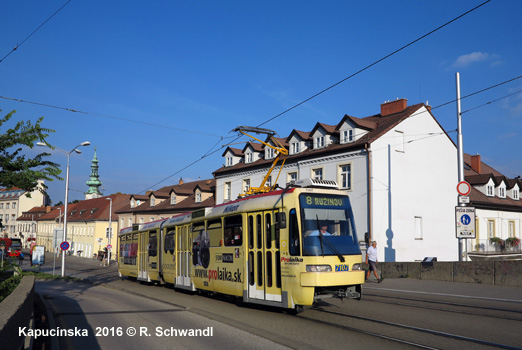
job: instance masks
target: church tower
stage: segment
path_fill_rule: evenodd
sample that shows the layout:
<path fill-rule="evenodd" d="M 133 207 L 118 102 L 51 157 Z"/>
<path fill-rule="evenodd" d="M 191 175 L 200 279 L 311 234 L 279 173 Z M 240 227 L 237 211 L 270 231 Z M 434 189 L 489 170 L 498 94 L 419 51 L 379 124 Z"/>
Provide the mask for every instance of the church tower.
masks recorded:
<path fill-rule="evenodd" d="M 97 156 L 96 151 L 96 146 L 95 148 L 94 157 L 92 160 L 91 170 L 91 174 L 89 179 L 86 183 L 89 188 L 85 195 L 85 200 L 102 197 L 103 196 L 100 191 L 100 187 L 102 183 L 99 179 L 98 169 L 99 169 Z"/>

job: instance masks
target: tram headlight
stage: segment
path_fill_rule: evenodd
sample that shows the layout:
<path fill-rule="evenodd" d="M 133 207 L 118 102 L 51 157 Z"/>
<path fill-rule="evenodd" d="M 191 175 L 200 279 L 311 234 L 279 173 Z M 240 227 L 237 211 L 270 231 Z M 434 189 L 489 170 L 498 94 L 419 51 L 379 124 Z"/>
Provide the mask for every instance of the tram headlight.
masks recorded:
<path fill-rule="evenodd" d="M 332 271 L 332 267 L 329 265 L 306 265 L 306 271 L 309 272 L 330 272 Z"/>
<path fill-rule="evenodd" d="M 352 271 L 357 270 L 362 270 L 362 267 L 360 263 L 357 263 L 352 266 Z"/>

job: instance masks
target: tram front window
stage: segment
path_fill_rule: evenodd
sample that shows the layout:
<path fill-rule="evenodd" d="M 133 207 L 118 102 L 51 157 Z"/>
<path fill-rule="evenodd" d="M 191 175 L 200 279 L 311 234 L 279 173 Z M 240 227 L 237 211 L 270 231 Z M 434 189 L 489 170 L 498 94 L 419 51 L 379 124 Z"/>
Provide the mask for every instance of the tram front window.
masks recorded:
<path fill-rule="evenodd" d="M 303 245 L 303 256 L 343 255 L 360 254 L 360 250 L 353 220 L 353 216 L 349 200 L 347 196 L 318 194 L 313 193 L 309 194 L 301 194 L 300 198 Z"/>

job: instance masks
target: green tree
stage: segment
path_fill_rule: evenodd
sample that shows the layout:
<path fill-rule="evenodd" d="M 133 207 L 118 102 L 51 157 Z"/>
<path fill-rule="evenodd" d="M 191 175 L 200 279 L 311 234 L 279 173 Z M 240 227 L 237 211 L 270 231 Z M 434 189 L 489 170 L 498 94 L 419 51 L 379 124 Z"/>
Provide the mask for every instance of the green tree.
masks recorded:
<path fill-rule="evenodd" d="M 0 186 L 7 188 L 16 187 L 30 192 L 38 188 L 38 180 L 45 180 L 52 181 L 55 179 L 61 180 L 59 165 L 45 159 L 51 154 L 43 152 L 36 155 L 33 159 L 28 157 L 22 153 L 23 149 L 22 146 L 33 148 L 37 142 L 45 142 L 45 140 L 54 130 L 44 128 L 40 125 L 44 117 L 40 117 L 34 125 L 29 121 L 20 121 L 13 127 L 5 131 L 2 129 L 3 125 L 9 121 L 16 111 L 12 111 L 4 117 L 0 119 Z M 44 186 L 43 192 L 48 187 Z"/>

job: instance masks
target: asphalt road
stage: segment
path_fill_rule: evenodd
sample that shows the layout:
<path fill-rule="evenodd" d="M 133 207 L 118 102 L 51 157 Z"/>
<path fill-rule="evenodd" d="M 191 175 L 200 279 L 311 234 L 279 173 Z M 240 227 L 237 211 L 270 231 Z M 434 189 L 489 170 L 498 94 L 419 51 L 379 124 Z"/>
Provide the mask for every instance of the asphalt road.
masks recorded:
<path fill-rule="evenodd" d="M 462 349 L 519 348 L 522 341 L 520 330 L 522 323 L 522 288 L 517 288 L 406 279 L 386 280 L 379 284 L 365 283 L 363 301 L 328 299 L 318 303 L 317 307 L 295 316 L 280 310 L 236 303 L 226 298 L 210 297 L 175 291 L 169 288 L 147 285 L 118 278 L 116 265 L 101 267 L 98 261 L 67 256 L 66 274 L 84 279 L 89 282 L 37 281 L 36 290 L 51 308 L 57 327 L 69 328 L 76 324 L 88 330 L 90 337 L 58 337 L 60 349 L 123 349 L 129 346 L 145 346 L 150 349 L 163 348 L 198 348 L 209 345 L 215 348 L 285 347 L 300 349 L 352 348 L 363 349 L 403 349 L 424 347 L 438 349 Z M 156 332 L 156 326 L 162 329 L 213 329 L 213 337 L 174 337 Z M 125 333 L 131 327 L 146 330 L 150 336 L 130 336 Z M 52 272 L 53 260 L 48 258 L 41 271 Z M 121 330 L 123 335 L 114 334 Z M 96 332 L 103 332 L 96 338 Z"/>

